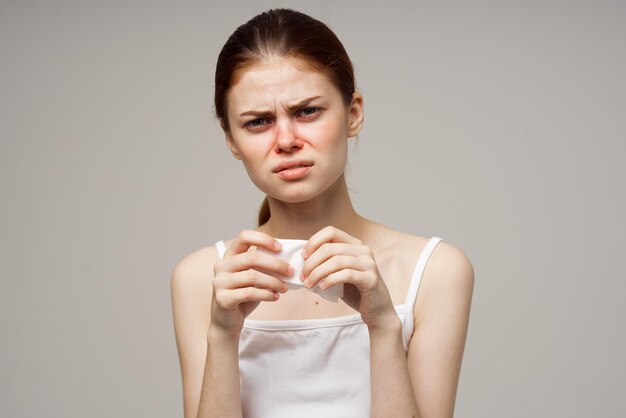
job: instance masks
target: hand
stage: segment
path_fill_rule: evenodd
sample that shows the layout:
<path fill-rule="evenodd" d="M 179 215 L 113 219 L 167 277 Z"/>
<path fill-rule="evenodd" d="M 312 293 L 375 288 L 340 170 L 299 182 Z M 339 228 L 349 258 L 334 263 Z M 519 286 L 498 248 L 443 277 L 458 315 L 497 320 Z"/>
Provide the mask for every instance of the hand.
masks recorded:
<path fill-rule="evenodd" d="M 260 251 L 247 251 L 252 246 L 262 247 L 271 251 L 280 252 L 281 244 L 269 235 L 258 231 L 244 230 L 237 236 L 226 250 L 222 259 L 215 262 L 214 267 L 213 292 L 211 308 L 211 326 L 215 326 L 229 334 L 238 336 L 241 331 L 245 318 L 258 306 L 261 301 L 275 301 L 279 298 L 278 294 L 287 292 L 287 286 L 282 280 L 270 274 L 275 273 L 290 276 L 294 270 L 286 261 L 276 256 Z"/>
<path fill-rule="evenodd" d="M 382 327 L 390 319 L 398 318 L 394 306 L 385 283 L 380 273 L 372 251 L 358 239 L 341 230 L 332 226 L 328 226 L 319 231 L 310 238 L 303 249 L 303 256 L 304 260 L 301 278 L 308 289 L 316 285 L 324 289 L 340 284 L 344 284 L 344 292 L 343 301 L 361 314 L 363 321 L 370 327 Z"/>

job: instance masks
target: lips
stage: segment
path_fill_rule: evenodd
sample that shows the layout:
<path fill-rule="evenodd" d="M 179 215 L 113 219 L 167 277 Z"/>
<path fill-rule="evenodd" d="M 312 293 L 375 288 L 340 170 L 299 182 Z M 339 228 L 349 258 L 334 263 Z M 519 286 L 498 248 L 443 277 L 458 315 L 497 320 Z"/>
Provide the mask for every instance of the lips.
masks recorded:
<path fill-rule="evenodd" d="M 296 160 L 292 161 L 287 161 L 283 162 L 276 167 L 275 168 L 273 172 L 276 173 L 288 169 L 300 167 L 308 167 L 314 164 L 312 163 L 314 162 L 307 160 Z"/>

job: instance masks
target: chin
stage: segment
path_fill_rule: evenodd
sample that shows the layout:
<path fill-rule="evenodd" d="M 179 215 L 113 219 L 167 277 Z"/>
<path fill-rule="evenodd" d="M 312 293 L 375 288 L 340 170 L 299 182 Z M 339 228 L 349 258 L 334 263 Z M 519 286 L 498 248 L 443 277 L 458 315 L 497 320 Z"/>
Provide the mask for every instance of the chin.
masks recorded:
<path fill-rule="evenodd" d="M 332 183 L 325 185 L 307 185 L 303 187 L 285 187 L 277 193 L 265 193 L 275 199 L 288 203 L 300 203 L 309 201 L 322 195 L 329 190 L 334 183 Z"/>
<path fill-rule="evenodd" d="M 308 201 L 314 198 L 320 194 L 318 193 L 307 193 L 301 192 L 303 193 L 282 193 L 274 195 L 268 194 L 268 195 L 277 200 L 288 203 L 300 203 Z"/>
<path fill-rule="evenodd" d="M 323 179 L 317 178 L 299 182 L 277 184 L 273 183 L 258 182 L 254 182 L 258 189 L 273 199 L 288 203 L 297 203 L 306 202 L 318 197 L 328 191 L 335 186 L 341 181 L 343 174 L 343 170 L 335 176 Z"/>

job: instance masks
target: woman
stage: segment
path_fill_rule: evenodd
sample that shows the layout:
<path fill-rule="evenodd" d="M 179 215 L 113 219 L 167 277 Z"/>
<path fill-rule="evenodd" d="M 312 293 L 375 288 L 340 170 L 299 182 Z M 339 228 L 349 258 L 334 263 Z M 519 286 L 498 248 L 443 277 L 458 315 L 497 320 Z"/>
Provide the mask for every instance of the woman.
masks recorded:
<path fill-rule="evenodd" d="M 363 124 L 363 96 L 355 90 L 352 65 L 339 39 L 321 22 L 292 10 L 279 9 L 262 13 L 237 29 L 224 45 L 218 60 L 215 78 L 215 108 L 232 156 L 242 161 L 253 183 L 266 194 L 259 217 L 258 227 L 184 257 L 172 274 L 172 298 L 175 328 L 182 373 L 185 417 L 452 417 L 469 316 L 473 283 L 473 267 L 462 251 L 434 236 L 430 239 L 393 230 L 359 215 L 351 204 L 344 175 L 349 139 L 355 137 Z M 337 303 L 327 293 L 337 291 L 342 300 Z"/>

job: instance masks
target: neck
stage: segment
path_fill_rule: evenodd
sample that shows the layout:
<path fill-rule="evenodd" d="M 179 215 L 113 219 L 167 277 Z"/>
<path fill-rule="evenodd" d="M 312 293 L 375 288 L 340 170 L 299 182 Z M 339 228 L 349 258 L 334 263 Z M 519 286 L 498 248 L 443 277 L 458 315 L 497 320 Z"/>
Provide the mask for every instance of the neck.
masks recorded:
<path fill-rule="evenodd" d="M 271 216 L 268 222 L 256 229 L 276 238 L 293 239 L 308 239 L 314 234 L 323 228 L 330 225 L 342 230 L 358 238 L 363 235 L 365 226 L 364 219 L 354 209 L 347 189 L 344 174 L 327 190 L 319 196 L 309 201 L 293 203 L 281 201 L 268 196 L 268 200 Z"/>

